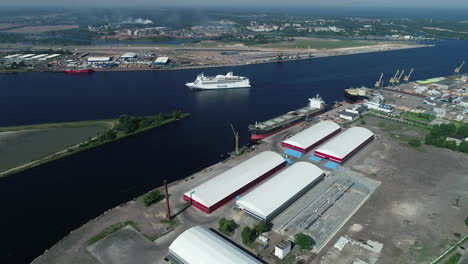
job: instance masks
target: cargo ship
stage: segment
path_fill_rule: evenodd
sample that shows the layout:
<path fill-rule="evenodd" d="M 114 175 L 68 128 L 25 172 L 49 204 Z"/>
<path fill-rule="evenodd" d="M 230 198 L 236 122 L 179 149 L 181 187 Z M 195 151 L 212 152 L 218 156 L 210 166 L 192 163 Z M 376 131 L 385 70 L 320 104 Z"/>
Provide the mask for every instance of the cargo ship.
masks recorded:
<path fill-rule="evenodd" d="M 234 76 L 233 72 L 229 72 L 225 75 L 218 75 L 213 77 L 211 76 L 205 76 L 203 73 L 199 74 L 194 82 L 186 83 L 186 87 L 187 86 L 192 89 L 198 89 L 202 90 L 207 89 L 224 89 L 243 88 L 247 88 L 251 87 L 250 83 L 249 78 L 240 76 Z"/>
<path fill-rule="evenodd" d="M 68 74 L 83 73 L 90 73 L 93 71 L 90 69 L 84 69 L 80 70 L 65 70 L 64 72 Z"/>
<path fill-rule="evenodd" d="M 359 88 L 353 88 L 345 89 L 345 97 L 354 102 L 355 101 L 360 100 L 369 99 L 372 92 L 372 89 L 366 88 L 367 87 L 363 87 Z"/>
<path fill-rule="evenodd" d="M 325 110 L 326 105 L 322 98 L 318 95 L 313 98 L 309 98 L 309 104 L 305 107 L 287 113 L 269 120 L 249 125 L 249 130 L 251 133 L 251 139 L 255 141 L 260 140 L 279 132 L 283 130 L 308 120 L 313 117 L 321 113 Z"/>

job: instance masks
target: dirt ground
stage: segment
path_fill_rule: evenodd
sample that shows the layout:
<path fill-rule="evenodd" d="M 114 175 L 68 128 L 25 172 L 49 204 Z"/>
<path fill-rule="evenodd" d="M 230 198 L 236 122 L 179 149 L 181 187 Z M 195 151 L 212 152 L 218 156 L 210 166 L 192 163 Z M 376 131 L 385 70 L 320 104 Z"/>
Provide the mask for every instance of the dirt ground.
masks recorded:
<path fill-rule="evenodd" d="M 377 263 L 425 263 L 429 260 L 439 255 L 448 248 L 451 241 L 458 240 L 456 233 L 463 235 L 468 233 L 468 229 L 465 225 L 464 220 L 468 215 L 468 158 L 466 154 L 426 146 L 418 149 L 410 148 L 401 137 L 394 137 L 395 134 L 414 137 L 423 137 L 421 130 L 413 130 L 406 128 L 392 129 L 393 124 L 387 124 L 381 119 L 369 116 L 365 118 L 367 127 L 380 136 L 376 143 L 369 146 L 366 155 L 356 155 L 345 165 L 352 169 L 382 182 L 381 186 L 331 241 L 316 259 L 311 263 L 349 263 L 356 258 L 357 251 L 342 251 L 338 260 L 332 257 L 338 253 L 333 246 L 340 237 L 344 235 L 356 240 L 372 240 L 383 243 L 383 249 Z"/>
<path fill-rule="evenodd" d="M 429 259 L 436 257 L 449 247 L 449 243 L 457 239 L 457 234 L 463 235 L 468 233 L 464 220 L 468 215 L 468 155 L 426 146 L 415 148 L 409 147 L 406 141 L 410 138 L 423 138 L 426 131 L 418 128 L 408 127 L 371 116 L 365 116 L 365 125 L 359 122 L 354 125 L 369 127 L 376 135 L 376 139 L 348 160 L 343 166 L 375 180 L 380 181 L 381 185 L 317 255 L 295 251 L 292 256 L 282 263 L 296 263 L 333 264 L 351 264 L 358 258 L 369 263 L 387 264 L 402 263 L 427 263 Z M 177 216 L 178 224 L 173 231 L 161 236 L 171 229 L 170 224 L 160 223 L 164 216 L 164 201 L 147 208 L 143 206 L 140 200 L 132 201 L 110 210 L 76 230 L 32 263 L 82 263 L 97 264 L 98 262 L 86 249 L 86 242 L 93 236 L 113 224 L 132 220 L 145 236 L 156 238 L 152 253 L 165 263 L 162 258 L 167 255 L 167 248 L 174 239 L 189 227 L 202 225 L 216 229 L 218 219 L 224 216 L 229 219 L 234 219 L 239 226 L 230 239 L 241 246 L 240 231 L 246 225 L 252 226 L 256 221 L 243 215 L 243 211 L 233 210 L 234 200 L 208 216 L 194 208 L 184 209 L 188 206 L 181 198 L 183 193 L 256 154 L 257 150 L 216 164 L 182 180 L 177 184 L 172 184 L 169 189 L 172 210 Z M 371 240 L 383 244 L 383 250 L 376 253 L 355 245 L 346 245 L 341 252 L 333 246 L 342 235 L 359 242 Z M 271 263 L 278 262 L 272 255 L 273 245 L 283 238 L 270 232 L 270 246 L 265 250 L 245 248 L 252 253 L 261 255 L 263 259 Z M 302 127 L 296 126 L 271 137 L 273 141 L 281 140 L 290 134 L 298 132 Z M 276 143 L 267 141 L 258 146 L 258 152 L 268 150 L 281 151 Z"/>

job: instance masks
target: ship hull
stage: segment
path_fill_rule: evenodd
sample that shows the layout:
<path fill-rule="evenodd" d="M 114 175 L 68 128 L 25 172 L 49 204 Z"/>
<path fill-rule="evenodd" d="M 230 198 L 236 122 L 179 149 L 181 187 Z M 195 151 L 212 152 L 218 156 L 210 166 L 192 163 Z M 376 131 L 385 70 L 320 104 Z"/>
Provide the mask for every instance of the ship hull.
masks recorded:
<path fill-rule="evenodd" d="M 260 132 L 254 133 L 254 131 L 251 135 L 251 140 L 256 141 L 261 140 L 277 133 L 306 121 L 305 118 L 301 118 L 300 120 L 296 120 L 289 124 L 287 124 L 281 127 L 276 128 L 276 129 L 264 132 L 265 133 Z M 309 119 L 318 115 L 324 112 L 325 109 L 322 109 L 314 113 L 309 116 Z"/>
<path fill-rule="evenodd" d="M 368 96 L 355 95 L 349 94 L 349 93 L 345 91 L 344 94 L 347 99 L 352 101 L 353 102 L 366 99 L 370 99 L 369 98 Z"/>
<path fill-rule="evenodd" d="M 219 84 L 201 85 L 197 85 L 193 83 L 187 83 L 186 86 L 194 90 L 207 90 L 226 89 L 232 89 L 249 88 L 252 86 L 251 85 L 247 83 L 231 84 Z"/>
<path fill-rule="evenodd" d="M 64 71 L 65 73 L 70 74 L 88 73 L 90 73 L 93 71 L 90 69 L 86 69 L 84 70 L 68 70 Z"/>

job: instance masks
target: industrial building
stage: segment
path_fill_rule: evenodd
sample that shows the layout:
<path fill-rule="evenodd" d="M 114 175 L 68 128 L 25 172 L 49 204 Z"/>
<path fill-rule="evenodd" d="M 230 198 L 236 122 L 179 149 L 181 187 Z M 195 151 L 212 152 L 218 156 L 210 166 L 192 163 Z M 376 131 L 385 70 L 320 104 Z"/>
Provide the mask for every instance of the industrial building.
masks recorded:
<path fill-rule="evenodd" d="M 271 151 L 265 151 L 247 160 L 189 191 L 184 193 L 183 200 L 190 201 L 193 206 L 206 213 L 211 213 L 229 201 L 236 196 L 242 193 L 265 179 L 286 166 L 286 160 L 280 155 Z"/>
<path fill-rule="evenodd" d="M 342 163 L 353 154 L 372 140 L 374 136 L 372 132 L 366 128 L 358 127 L 352 127 L 343 132 L 328 142 L 323 145 L 315 151 L 315 155 L 319 157 L 326 158 L 339 163 Z"/>
<path fill-rule="evenodd" d="M 283 147 L 292 149 L 300 152 L 305 153 L 309 151 L 313 148 L 317 146 L 336 134 L 341 130 L 340 126 L 335 123 L 331 121 L 322 121 L 310 127 L 288 139 L 282 142 L 281 144 Z"/>
<path fill-rule="evenodd" d="M 203 226 L 196 226 L 187 230 L 177 237 L 169 247 L 169 256 L 181 264 L 260 264 L 262 263 L 238 247 L 237 247 Z"/>
<path fill-rule="evenodd" d="M 92 63 L 97 63 L 108 62 L 112 60 L 114 58 L 112 57 L 89 57 L 87 60 L 87 62 Z"/>
<path fill-rule="evenodd" d="M 125 60 L 131 60 L 136 59 L 137 56 L 136 53 L 132 52 L 127 52 L 120 56 L 120 59 Z"/>
<path fill-rule="evenodd" d="M 159 57 L 152 63 L 155 65 L 164 65 L 168 63 L 169 59 L 168 57 Z"/>
<path fill-rule="evenodd" d="M 236 206 L 243 210 L 250 215 L 260 220 L 269 221 L 320 181 L 324 176 L 324 172 L 319 168 L 313 164 L 306 162 L 297 162 L 268 180 L 236 201 Z"/>

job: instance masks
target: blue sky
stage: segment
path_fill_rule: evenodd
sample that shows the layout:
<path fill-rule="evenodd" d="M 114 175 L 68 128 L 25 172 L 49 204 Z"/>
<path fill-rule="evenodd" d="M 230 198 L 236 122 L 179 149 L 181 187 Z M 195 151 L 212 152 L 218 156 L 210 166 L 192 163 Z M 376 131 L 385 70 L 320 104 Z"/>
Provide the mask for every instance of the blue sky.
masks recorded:
<path fill-rule="evenodd" d="M 226 6 L 249 7 L 288 7 L 292 8 L 297 7 L 357 7 L 361 8 L 368 7 L 383 7 L 406 8 L 412 8 L 416 7 L 425 8 L 434 8 L 438 7 L 455 8 L 468 8 L 468 0 L 257 0 L 253 1 L 251 0 L 0 0 L 0 6 L 54 6 L 58 7 L 69 6 L 92 6 L 101 7 L 109 6 L 113 7 L 124 6 L 166 6 L 205 7 L 222 7 Z"/>

